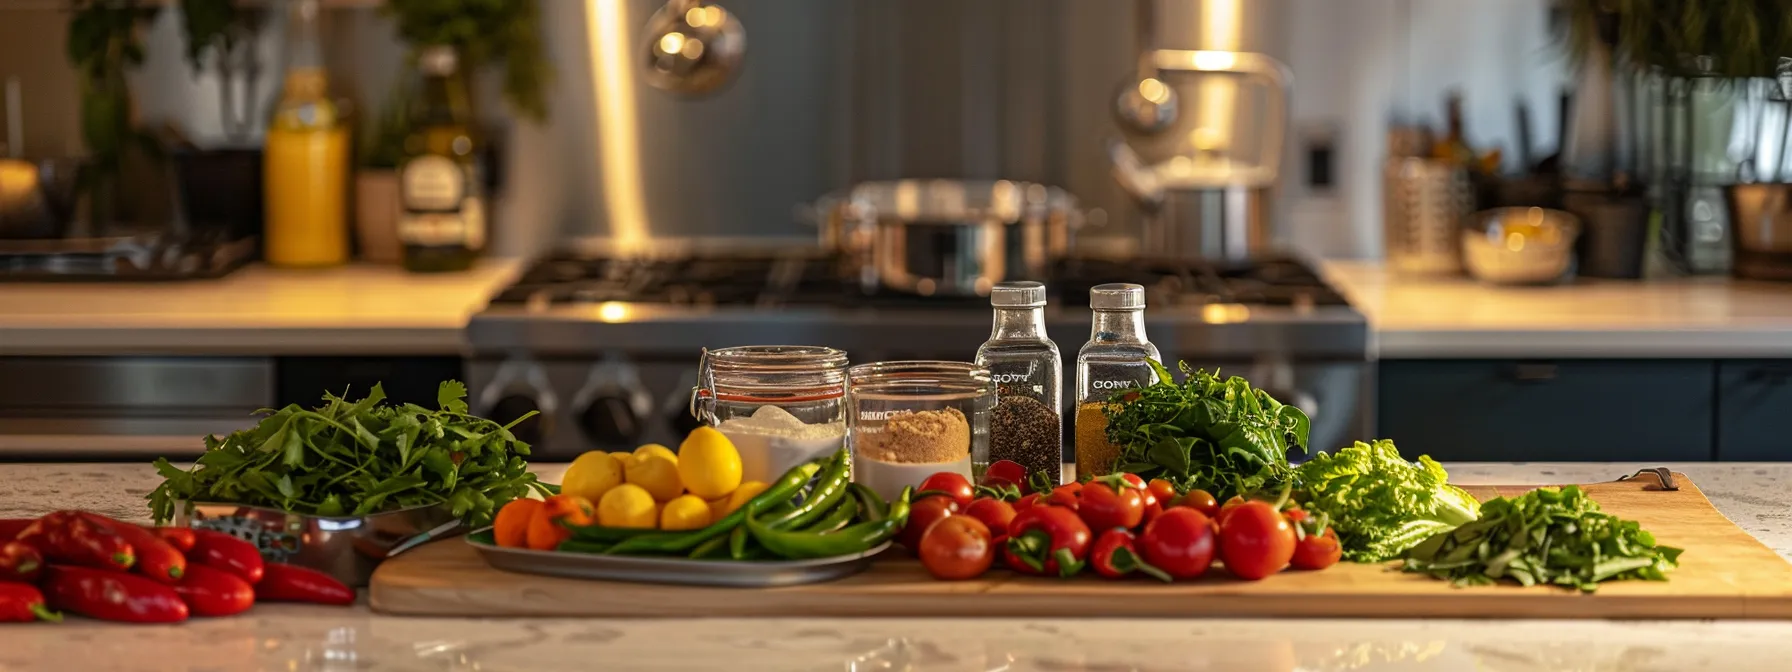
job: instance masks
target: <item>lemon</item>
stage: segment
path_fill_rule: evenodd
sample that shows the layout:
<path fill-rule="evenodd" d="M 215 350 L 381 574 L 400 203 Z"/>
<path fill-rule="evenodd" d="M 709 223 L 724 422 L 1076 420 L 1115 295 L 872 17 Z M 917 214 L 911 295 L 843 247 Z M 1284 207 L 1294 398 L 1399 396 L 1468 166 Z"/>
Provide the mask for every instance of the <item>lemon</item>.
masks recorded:
<path fill-rule="evenodd" d="M 711 522 L 718 521 L 733 510 L 727 507 L 731 498 L 726 496 L 707 500 L 707 504 L 709 508 Z"/>
<path fill-rule="evenodd" d="M 636 456 L 647 454 L 658 454 L 668 458 L 678 459 L 676 454 L 664 445 L 658 444 L 646 444 L 637 448 L 632 454 Z"/>
<path fill-rule="evenodd" d="M 655 528 L 658 518 L 658 511 L 653 497 L 642 487 L 632 484 L 623 484 L 613 488 L 603 495 L 597 506 L 598 524 L 605 527 L 634 528 Z"/>
<path fill-rule="evenodd" d="M 684 489 L 680 479 L 677 459 L 654 453 L 632 455 L 628 460 L 625 470 L 625 482 L 638 485 L 652 495 L 653 499 L 660 502 L 668 501 L 684 493 Z"/>
<path fill-rule="evenodd" d="M 741 457 L 734 445 L 725 435 L 711 427 L 699 427 L 691 432 L 681 445 L 678 466 L 679 475 L 686 489 L 702 498 L 714 498 L 729 494 L 739 487 L 742 477 Z"/>
<path fill-rule="evenodd" d="M 618 452 L 605 453 L 616 463 L 618 469 L 625 469 L 628 461 L 632 456 L 632 453 Z"/>
<path fill-rule="evenodd" d="M 709 505 L 698 496 L 688 494 L 676 498 L 666 503 L 661 513 L 659 522 L 661 530 L 691 530 L 706 527 L 711 523 Z"/>
<path fill-rule="evenodd" d="M 562 480 L 562 494 L 575 495 L 594 502 L 598 501 L 611 489 L 623 483 L 624 479 L 624 469 L 622 464 L 605 452 L 599 451 L 589 451 L 576 458 L 567 469 Z"/>
<path fill-rule="evenodd" d="M 769 487 L 767 483 L 756 481 L 749 481 L 743 483 L 724 499 L 719 512 L 713 513 L 713 519 L 718 520 L 739 509 L 752 499 L 762 493 Z"/>

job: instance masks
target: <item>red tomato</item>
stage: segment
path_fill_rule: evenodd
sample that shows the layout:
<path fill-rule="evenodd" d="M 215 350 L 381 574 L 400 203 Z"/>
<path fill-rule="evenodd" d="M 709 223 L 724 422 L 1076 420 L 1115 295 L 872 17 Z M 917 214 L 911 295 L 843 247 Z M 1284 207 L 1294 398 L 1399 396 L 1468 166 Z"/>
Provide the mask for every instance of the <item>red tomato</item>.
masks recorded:
<path fill-rule="evenodd" d="M 1218 508 L 1218 512 L 1214 519 L 1222 528 L 1227 518 L 1233 510 L 1247 501 L 1241 497 L 1235 495 Z"/>
<path fill-rule="evenodd" d="M 977 519 L 966 515 L 952 515 L 936 522 L 922 535 L 918 553 L 923 565 L 937 580 L 961 580 L 975 578 L 989 569 L 994 560 L 994 548 L 990 529 Z"/>
<path fill-rule="evenodd" d="M 1117 489 L 1102 483 L 1091 483 L 1081 490 L 1078 513 L 1092 530 L 1103 531 L 1116 528 L 1130 530 L 1141 523 L 1144 512 L 1143 489 L 1122 486 Z"/>
<path fill-rule="evenodd" d="M 912 550 L 918 550 L 920 541 L 928 528 L 936 522 L 960 511 L 960 507 L 954 498 L 946 496 L 931 496 L 912 502 L 909 517 L 899 537 L 900 543 Z"/>
<path fill-rule="evenodd" d="M 1164 510 L 1163 506 L 1155 497 L 1148 493 L 1144 495 L 1146 499 L 1143 511 L 1142 522 L 1147 524 L 1158 517 Z"/>
<path fill-rule="evenodd" d="M 970 506 L 966 508 L 963 514 L 976 519 L 984 524 L 995 538 L 1007 536 L 1009 527 L 1017 512 L 1015 508 L 1007 502 L 998 499 L 988 498 L 982 498 L 973 501 Z"/>
<path fill-rule="evenodd" d="M 1177 506 L 1192 508 L 1211 518 L 1216 518 L 1220 512 L 1220 506 L 1212 494 L 1204 490 L 1196 489 L 1189 492 L 1178 501 Z"/>
<path fill-rule="evenodd" d="M 1016 571 L 1027 574 L 1069 576 L 1079 572 L 1085 561 L 1091 540 L 1090 530 L 1074 511 L 1063 507 L 1044 505 L 1037 505 L 1017 515 L 1011 525 L 1009 538 L 1002 550 L 1004 563 Z"/>
<path fill-rule="evenodd" d="M 1297 537 L 1292 526 L 1271 504 L 1259 501 L 1240 503 L 1230 511 L 1223 513 L 1219 538 L 1219 555 L 1230 573 L 1239 578 L 1250 580 L 1258 580 L 1280 571 L 1288 565 L 1294 554 Z"/>
<path fill-rule="evenodd" d="M 1146 485 L 1154 497 L 1162 504 L 1167 507 L 1172 503 L 1177 501 L 1178 496 L 1174 486 L 1168 481 L 1164 479 L 1153 479 Z"/>
<path fill-rule="evenodd" d="M 1016 462 L 1009 460 L 999 460 L 990 464 L 985 471 L 981 484 L 986 486 L 997 487 L 1005 485 L 1011 485 L 1021 489 L 1023 493 L 1026 491 L 1028 478 L 1025 467 Z"/>
<path fill-rule="evenodd" d="M 1176 579 L 1190 579 L 1202 575 L 1212 563 L 1215 550 L 1215 538 L 1210 520 L 1202 513 L 1193 509 L 1180 507 L 1165 511 L 1145 527 L 1137 542 L 1140 552 L 1146 562 Z"/>
<path fill-rule="evenodd" d="M 1290 563 L 1291 567 L 1302 570 L 1317 570 L 1326 568 L 1338 562 L 1341 558 L 1341 545 L 1333 529 L 1329 526 L 1320 534 L 1308 534 L 1297 542 Z"/>
<path fill-rule="evenodd" d="M 935 492 L 942 492 L 954 499 L 960 508 L 968 506 L 974 497 L 974 488 L 968 479 L 961 474 L 954 472 L 938 472 L 925 479 L 917 488 L 916 493 Z"/>
<path fill-rule="evenodd" d="M 1146 482 L 1142 478 L 1135 474 L 1131 473 L 1123 473 L 1119 476 L 1133 487 L 1142 489 L 1148 487 Z"/>

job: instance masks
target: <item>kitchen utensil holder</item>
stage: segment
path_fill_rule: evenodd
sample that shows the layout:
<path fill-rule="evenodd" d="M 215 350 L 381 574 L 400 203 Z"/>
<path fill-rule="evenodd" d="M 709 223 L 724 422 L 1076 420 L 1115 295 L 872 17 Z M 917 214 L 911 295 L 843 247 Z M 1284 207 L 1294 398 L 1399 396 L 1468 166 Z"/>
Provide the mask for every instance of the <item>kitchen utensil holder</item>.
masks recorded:
<path fill-rule="evenodd" d="M 1388 267 L 1400 273 L 1435 275 L 1459 274 L 1463 271 L 1459 235 L 1464 218 L 1474 210 L 1474 194 L 1467 170 L 1461 166 L 1433 159 L 1414 157 L 1395 157 L 1388 160 L 1384 167 L 1384 242 Z"/>

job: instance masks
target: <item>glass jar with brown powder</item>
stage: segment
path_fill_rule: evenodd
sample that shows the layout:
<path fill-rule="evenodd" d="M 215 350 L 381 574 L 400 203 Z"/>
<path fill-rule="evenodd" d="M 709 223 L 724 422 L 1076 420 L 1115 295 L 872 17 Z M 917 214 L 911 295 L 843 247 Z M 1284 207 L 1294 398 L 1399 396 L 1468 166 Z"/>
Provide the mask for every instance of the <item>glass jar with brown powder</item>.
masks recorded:
<path fill-rule="evenodd" d="M 849 441 L 854 458 L 853 479 L 888 499 L 896 497 L 904 486 L 915 486 L 934 473 L 945 471 L 973 477 L 972 461 L 987 461 L 989 436 L 988 416 L 996 393 L 989 371 L 970 363 L 933 361 L 906 361 L 865 364 L 852 367 L 848 373 Z"/>

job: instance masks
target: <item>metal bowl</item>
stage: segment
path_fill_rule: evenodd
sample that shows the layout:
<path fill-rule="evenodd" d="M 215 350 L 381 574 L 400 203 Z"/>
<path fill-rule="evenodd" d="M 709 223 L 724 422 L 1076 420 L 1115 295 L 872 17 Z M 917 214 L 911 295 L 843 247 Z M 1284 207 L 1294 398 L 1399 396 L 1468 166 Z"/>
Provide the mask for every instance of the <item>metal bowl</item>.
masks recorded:
<path fill-rule="evenodd" d="M 379 562 L 423 543 L 461 533 L 461 521 L 444 505 L 414 507 L 364 516 L 324 517 L 299 514 L 268 508 L 235 504 L 178 502 L 174 519 L 174 525 L 222 531 L 255 544 L 265 560 L 297 565 L 324 572 L 352 587 L 365 587 Z"/>
<path fill-rule="evenodd" d="M 1460 235 L 1464 265 L 1471 278 L 1494 284 L 1527 285 L 1553 284 L 1572 277 L 1575 269 L 1575 241 L 1581 230 L 1580 220 L 1568 212 L 1538 207 L 1510 207 L 1481 211 L 1470 216 Z"/>

